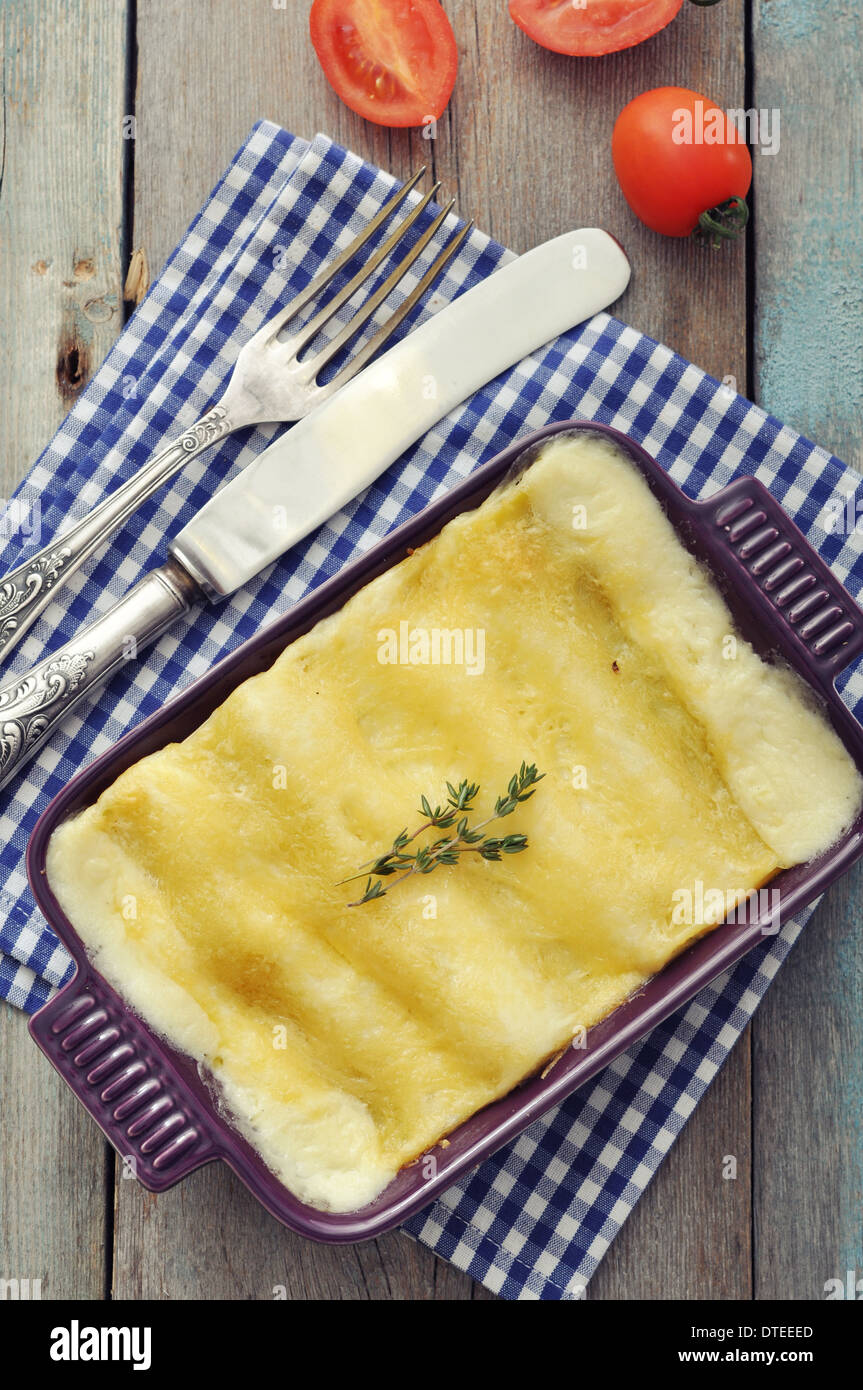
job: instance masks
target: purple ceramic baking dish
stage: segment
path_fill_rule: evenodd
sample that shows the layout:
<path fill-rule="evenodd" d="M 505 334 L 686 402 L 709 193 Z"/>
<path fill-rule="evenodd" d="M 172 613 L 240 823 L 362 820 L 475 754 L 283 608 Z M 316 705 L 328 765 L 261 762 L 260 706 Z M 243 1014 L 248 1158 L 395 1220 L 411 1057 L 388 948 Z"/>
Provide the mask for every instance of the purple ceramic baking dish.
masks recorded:
<path fill-rule="evenodd" d="M 584 421 L 553 425 L 517 442 L 376 546 L 223 661 L 73 779 L 41 816 L 28 847 L 28 871 L 39 908 L 75 958 L 77 973 L 30 1021 L 33 1037 L 123 1157 L 133 1159 L 138 1178 L 151 1192 L 163 1191 L 206 1162 L 223 1159 L 271 1213 L 294 1231 L 323 1242 L 347 1242 L 374 1237 L 411 1215 L 589 1079 L 753 947 L 771 927 L 770 916 L 721 927 L 695 943 L 589 1033 L 585 1049 L 570 1049 L 544 1077 L 536 1076 L 470 1118 L 435 1149 L 434 1177 L 419 1162 L 404 1168 L 376 1201 L 349 1215 L 314 1210 L 294 1197 L 218 1110 L 194 1063 L 162 1042 L 95 970 L 46 881 L 45 858 L 48 840 L 59 823 L 88 805 L 128 766 L 166 744 L 185 737 L 244 679 L 268 667 L 282 650 L 369 581 L 436 534 L 452 517 L 481 503 L 526 450 L 564 430 L 593 429 L 615 439 L 641 469 L 687 547 L 712 570 L 742 631 L 762 654 L 784 658 L 815 690 L 847 749 L 863 769 L 863 730 L 834 690 L 835 675 L 863 652 L 863 614 L 762 484 L 743 476 L 706 501 L 691 502 L 639 446 L 614 430 Z M 780 890 L 784 918 L 811 901 L 863 853 L 863 815 L 822 858 L 781 873 L 770 885 Z"/>

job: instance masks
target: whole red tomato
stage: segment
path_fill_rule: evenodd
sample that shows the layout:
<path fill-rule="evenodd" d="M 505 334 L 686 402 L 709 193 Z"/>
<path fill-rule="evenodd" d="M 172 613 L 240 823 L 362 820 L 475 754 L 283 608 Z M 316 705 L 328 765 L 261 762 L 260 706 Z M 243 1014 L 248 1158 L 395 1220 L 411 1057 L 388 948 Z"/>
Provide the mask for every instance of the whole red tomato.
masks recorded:
<path fill-rule="evenodd" d="M 745 224 L 747 214 L 744 200 L 752 180 L 752 160 L 744 138 L 724 111 L 703 95 L 682 87 L 662 87 L 642 93 L 621 110 L 612 136 L 612 156 L 617 177 L 626 200 L 638 218 L 655 231 L 671 237 L 688 237 L 699 225 L 716 239 L 736 234 Z"/>

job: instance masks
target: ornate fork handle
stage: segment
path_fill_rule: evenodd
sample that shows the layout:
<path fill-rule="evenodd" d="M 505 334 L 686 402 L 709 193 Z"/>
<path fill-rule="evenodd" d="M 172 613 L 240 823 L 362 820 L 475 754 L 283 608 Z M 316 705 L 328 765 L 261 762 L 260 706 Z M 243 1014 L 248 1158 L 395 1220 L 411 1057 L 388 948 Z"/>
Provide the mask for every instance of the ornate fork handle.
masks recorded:
<path fill-rule="evenodd" d="M 134 660 L 141 647 L 154 640 L 203 596 L 195 583 L 176 561 L 169 561 L 143 578 L 108 612 L 27 673 L 14 676 L 0 690 L 0 788 L 10 781 L 54 730 L 71 708 L 128 660 Z"/>
<path fill-rule="evenodd" d="M 80 522 L 5 576 L 0 583 L 0 657 L 16 644 L 50 600 L 52 591 L 58 581 L 65 581 L 104 540 L 129 517 L 141 502 L 178 471 L 193 457 L 238 427 L 241 422 L 231 420 L 225 407 L 221 404 L 214 407 L 173 441 Z"/>

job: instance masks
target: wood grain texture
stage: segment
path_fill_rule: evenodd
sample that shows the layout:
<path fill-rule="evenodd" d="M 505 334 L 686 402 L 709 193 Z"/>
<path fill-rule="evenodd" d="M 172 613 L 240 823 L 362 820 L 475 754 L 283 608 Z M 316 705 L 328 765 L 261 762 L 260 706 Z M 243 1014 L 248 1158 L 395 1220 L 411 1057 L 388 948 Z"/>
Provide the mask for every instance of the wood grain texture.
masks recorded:
<path fill-rule="evenodd" d="M 464 1300 L 493 1297 L 460 1272 L 396 1231 L 376 1241 L 331 1248 L 298 1238 L 269 1216 L 233 1174 L 219 1163 L 198 1171 L 174 1190 L 155 1198 L 130 1180 L 117 1183 L 113 1298 L 256 1300 Z"/>
<path fill-rule="evenodd" d="M 0 1086 L 0 1278 L 41 1281 L 41 1298 L 102 1299 L 104 1291 L 106 1262 L 105 1219 L 107 1146 L 98 1129 L 28 1036 L 26 1016 L 4 1004 L 0 1009 L 0 1056 L 3 1065 Z"/>
<path fill-rule="evenodd" d="M 2 164 L 0 195 L 0 316 L 6 365 L 0 381 L 0 497 L 5 497 L 43 449 L 83 384 L 106 353 L 120 326 L 121 233 L 123 218 L 122 114 L 125 83 L 125 8 L 111 0 L 73 0 L 51 9 L 9 0 L 0 14 L 3 51 Z M 0 1277 L 42 1279 L 42 1297 L 102 1298 L 105 1279 L 105 1188 L 107 1147 L 98 1130 L 30 1041 L 24 1016 L 4 1006 L 0 1012 L 0 1125 Z"/>
<path fill-rule="evenodd" d="M 759 402 L 776 415 L 855 466 L 863 469 L 863 276 L 863 232 L 859 212 L 863 198 L 863 57 L 863 21 L 859 6 L 846 0 L 826 8 L 816 0 L 753 0 L 754 106 L 779 115 L 781 138 L 777 154 L 755 156 L 755 198 L 756 319 L 754 337 L 754 371 Z"/>
<path fill-rule="evenodd" d="M 755 0 L 753 7 L 753 105 L 779 117 L 781 137 L 776 155 L 755 155 L 755 273 L 754 374 L 757 398 L 767 409 L 860 469 L 863 465 L 863 236 L 858 215 L 863 187 L 863 104 L 860 99 L 862 27 L 859 6 L 843 3 L 826 8 L 813 0 Z M 863 872 L 859 868 L 831 890 L 768 993 L 753 1026 L 753 1147 L 756 1155 L 754 1251 L 755 1297 L 822 1298 L 826 1280 L 863 1272 L 863 1068 L 863 942 L 859 901 Z"/>
<path fill-rule="evenodd" d="M 860 1047 L 863 999 L 863 866 L 858 866 L 830 890 L 771 987 L 754 1021 L 753 1074 L 753 1146 L 756 1156 L 754 1245 L 755 1297 L 808 1300 L 824 1298 L 826 1281 L 837 1278 L 845 1284 L 848 1271 L 863 1279 L 863 1052 Z"/>
<path fill-rule="evenodd" d="M 21 0 L 7 0 L 0 13 L 3 44 L 3 161 L 0 219 L 3 271 L 0 281 L 0 307 L 5 353 L 15 368 L 0 377 L 0 495 L 4 496 L 37 457 L 116 337 L 122 322 L 121 261 L 123 210 L 123 115 L 125 83 L 125 7 L 114 0 L 73 0 L 50 11 Z"/>

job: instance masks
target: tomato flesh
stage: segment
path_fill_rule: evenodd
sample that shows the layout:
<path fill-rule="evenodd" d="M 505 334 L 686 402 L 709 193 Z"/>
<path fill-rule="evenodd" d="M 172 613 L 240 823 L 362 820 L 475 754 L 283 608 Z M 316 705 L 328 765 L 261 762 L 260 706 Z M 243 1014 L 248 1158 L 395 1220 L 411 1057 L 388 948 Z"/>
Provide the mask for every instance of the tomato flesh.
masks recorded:
<path fill-rule="evenodd" d="M 685 0 L 585 0 L 584 5 L 575 5 L 572 0 L 510 0 L 509 9 L 512 19 L 533 40 L 547 49 L 574 56 L 600 56 L 638 44 L 664 28 L 679 12 Z"/>
<path fill-rule="evenodd" d="M 688 237 L 697 227 L 701 214 L 735 197 L 746 198 L 752 179 L 752 159 L 744 140 L 722 110 L 713 101 L 688 89 L 668 87 L 647 91 L 631 101 L 618 116 L 612 136 L 612 156 L 617 177 L 625 197 L 636 216 L 651 229 L 672 237 Z"/>
<path fill-rule="evenodd" d="M 310 35 L 326 77 L 344 103 L 361 116 L 377 124 L 393 127 L 419 126 L 442 115 L 451 94 L 457 73 L 457 51 L 452 28 L 438 0 L 314 0 L 310 15 Z"/>

